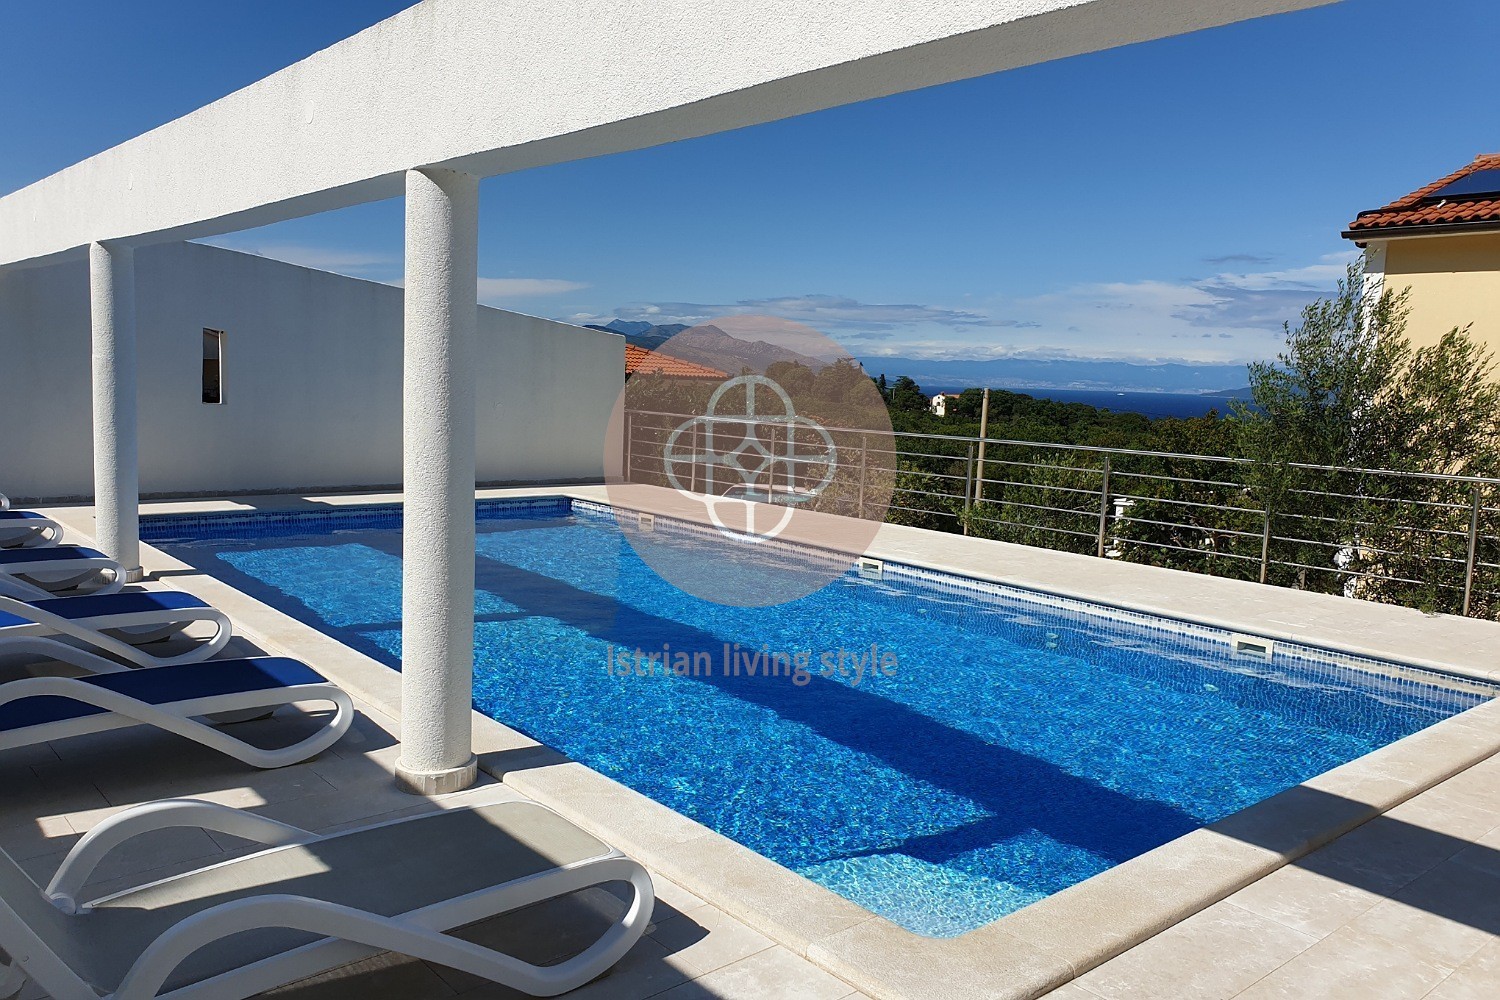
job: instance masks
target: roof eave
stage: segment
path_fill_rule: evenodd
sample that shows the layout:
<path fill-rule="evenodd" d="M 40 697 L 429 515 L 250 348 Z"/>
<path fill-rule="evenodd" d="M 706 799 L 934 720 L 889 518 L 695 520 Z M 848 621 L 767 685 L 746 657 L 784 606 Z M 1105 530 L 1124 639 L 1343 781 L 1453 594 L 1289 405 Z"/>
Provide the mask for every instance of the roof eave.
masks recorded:
<path fill-rule="evenodd" d="M 1432 224 L 1409 226 L 1378 227 L 1367 229 L 1347 229 L 1342 234 L 1343 238 L 1359 242 L 1380 239 L 1406 238 L 1492 232 L 1500 232 L 1500 218 L 1475 222 Z"/>

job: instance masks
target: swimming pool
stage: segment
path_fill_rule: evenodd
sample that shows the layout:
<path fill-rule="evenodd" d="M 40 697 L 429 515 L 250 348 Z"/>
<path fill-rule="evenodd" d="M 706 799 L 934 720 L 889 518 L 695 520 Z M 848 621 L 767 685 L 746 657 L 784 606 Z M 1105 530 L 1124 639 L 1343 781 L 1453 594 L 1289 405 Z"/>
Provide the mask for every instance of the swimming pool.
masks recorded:
<path fill-rule="evenodd" d="M 1235 653 L 1225 632 L 887 563 L 876 579 L 853 573 L 792 604 L 762 609 L 716 606 L 671 587 L 637 557 L 606 507 L 563 499 L 481 503 L 477 544 L 475 704 L 480 710 L 913 931 L 940 938 L 960 934 L 1485 700 L 1492 692 L 1413 670 L 1281 643 L 1271 658 Z M 394 507 L 292 513 L 144 517 L 144 539 L 393 667 L 400 654 L 400 515 Z M 750 574 L 786 569 L 758 549 L 661 525 L 658 540 L 680 545 L 683 567 L 712 573 L 728 559 Z"/>

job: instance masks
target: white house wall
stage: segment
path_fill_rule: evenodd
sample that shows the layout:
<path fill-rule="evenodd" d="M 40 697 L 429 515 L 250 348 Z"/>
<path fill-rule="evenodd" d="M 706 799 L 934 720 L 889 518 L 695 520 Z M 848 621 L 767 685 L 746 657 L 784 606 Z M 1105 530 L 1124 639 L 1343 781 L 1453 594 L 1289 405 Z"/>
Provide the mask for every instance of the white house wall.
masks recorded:
<path fill-rule="evenodd" d="M 148 494 L 395 485 L 401 480 L 402 289 L 198 244 L 178 243 L 142 248 L 137 255 L 141 489 Z M 479 311 L 478 478 L 481 482 L 557 481 L 600 477 L 605 426 L 623 379 L 623 338 L 482 306 Z M 7 430 L 0 437 L 0 490 L 17 497 L 87 496 L 92 494 L 88 275 L 83 261 L 0 273 L 0 400 Z M 225 330 L 222 406 L 201 403 L 202 329 Z"/>

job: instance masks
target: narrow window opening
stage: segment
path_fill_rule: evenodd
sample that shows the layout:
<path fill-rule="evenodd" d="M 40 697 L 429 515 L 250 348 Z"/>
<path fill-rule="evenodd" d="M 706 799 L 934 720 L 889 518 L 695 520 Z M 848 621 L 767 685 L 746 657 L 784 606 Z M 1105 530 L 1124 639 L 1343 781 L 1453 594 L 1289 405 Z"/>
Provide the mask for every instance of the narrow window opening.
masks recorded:
<path fill-rule="evenodd" d="M 203 332 L 202 379 L 202 402 L 206 404 L 220 404 L 224 403 L 223 384 L 223 344 L 225 332 L 204 328 Z"/>

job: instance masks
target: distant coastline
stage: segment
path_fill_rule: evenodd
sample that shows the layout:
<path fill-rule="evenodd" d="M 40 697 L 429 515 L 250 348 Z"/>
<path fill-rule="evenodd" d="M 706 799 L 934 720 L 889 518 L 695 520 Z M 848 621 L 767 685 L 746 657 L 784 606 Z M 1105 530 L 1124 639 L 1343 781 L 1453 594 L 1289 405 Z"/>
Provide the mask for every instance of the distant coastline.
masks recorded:
<path fill-rule="evenodd" d="M 1244 399 L 1249 392 L 1210 393 L 1119 391 L 1099 389 L 1061 389 L 1037 387 L 1005 386 L 1005 391 L 1020 393 L 1037 398 L 1067 403 L 1079 403 L 1116 412 L 1132 412 L 1155 418 L 1167 417 L 1184 418 L 1201 417 L 1216 409 L 1220 416 L 1228 414 L 1233 399 Z M 924 386 L 923 391 L 929 394 L 961 392 L 970 386 Z"/>

